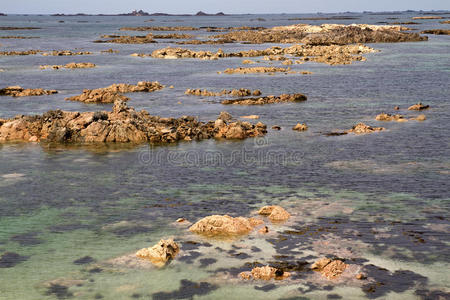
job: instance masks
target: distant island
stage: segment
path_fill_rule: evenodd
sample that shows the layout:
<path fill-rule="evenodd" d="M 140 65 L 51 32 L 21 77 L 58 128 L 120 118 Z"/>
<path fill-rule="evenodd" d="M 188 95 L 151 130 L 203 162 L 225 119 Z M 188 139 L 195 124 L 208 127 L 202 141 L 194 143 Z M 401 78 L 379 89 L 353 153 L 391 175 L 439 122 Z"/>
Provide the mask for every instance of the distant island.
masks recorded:
<path fill-rule="evenodd" d="M 7 14 L 1 13 L 0 12 L 0 16 L 7 16 Z"/>
<path fill-rule="evenodd" d="M 55 16 L 59 17 L 64 16 L 226 16 L 226 14 L 222 12 L 219 12 L 215 14 L 209 14 L 202 11 L 200 11 L 195 14 L 179 14 L 157 13 L 151 13 L 151 14 L 142 10 L 135 10 L 129 13 L 113 14 L 86 14 L 82 13 L 72 14 L 53 14 L 50 16 Z"/>

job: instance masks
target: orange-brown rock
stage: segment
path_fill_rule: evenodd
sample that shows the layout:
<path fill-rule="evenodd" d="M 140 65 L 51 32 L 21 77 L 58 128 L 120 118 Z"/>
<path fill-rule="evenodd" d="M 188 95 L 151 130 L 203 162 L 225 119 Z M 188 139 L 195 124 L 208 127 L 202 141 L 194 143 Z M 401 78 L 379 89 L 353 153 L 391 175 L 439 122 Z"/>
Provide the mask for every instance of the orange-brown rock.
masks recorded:
<path fill-rule="evenodd" d="M 272 96 L 274 95 L 263 97 L 245 98 L 226 100 L 220 102 L 225 105 L 260 105 L 278 103 L 295 102 L 299 102 L 306 101 L 307 97 L 302 94 L 283 94 L 279 96 Z"/>
<path fill-rule="evenodd" d="M 295 131 L 304 131 L 308 130 L 308 126 L 304 123 L 299 123 L 295 125 L 292 129 Z"/>
<path fill-rule="evenodd" d="M 446 29 L 431 29 L 429 30 L 425 30 L 420 33 L 425 34 L 443 35 L 450 35 L 450 30 Z"/>
<path fill-rule="evenodd" d="M 174 27 L 162 26 L 156 27 L 158 26 L 153 26 L 149 27 L 142 26 L 140 27 L 124 27 L 119 29 L 119 30 L 124 31 L 192 31 L 199 30 L 199 28 L 186 26 L 178 26 Z"/>
<path fill-rule="evenodd" d="M 349 133 L 360 134 L 366 134 L 381 131 L 385 130 L 385 128 L 379 127 L 375 127 L 369 126 L 363 123 L 360 123 L 356 125 L 351 129 L 345 132 Z"/>
<path fill-rule="evenodd" d="M 420 111 L 421 110 L 427 109 L 431 106 L 428 105 L 425 105 L 419 102 L 419 103 L 416 104 L 409 107 L 408 110 L 416 110 Z"/>
<path fill-rule="evenodd" d="M 106 35 L 102 36 L 102 38 L 106 38 L 106 40 L 97 40 L 93 42 L 97 43 L 108 43 L 129 44 L 141 44 L 154 43 L 158 43 L 154 39 L 153 33 L 152 35 L 151 33 L 144 36 L 128 36 L 110 35 Z"/>
<path fill-rule="evenodd" d="M 265 125 L 261 123 L 254 125 L 247 122 L 227 124 L 221 120 L 222 124 L 220 128 L 216 127 L 214 120 L 206 123 L 200 122 L 193 116 L 184 116 L 180 118 L 164 118 L 149 115 L 147 111 L 143 110 L 138 112 L 127 106 L 125 102 L 118 100 L 114 103 L 112 112 L 99 111 L 95 112 L 70 112 L 58 110 L 46 112 L 42 115 L 28 116 L 19 115 L 11 119 L 0 121 L 0 142 L 23 141 L 29 142 L 62 143 L 75 143 L 79 144 L 96 143 L 132 143 L 136 144 L 146 142 L 155 143 L 172 143 L 184 140 L 198 140 L 214 138 L 234 138 L 233 131 L 235 127 L 241 128 L 240 138 L 244 138 L 264 135 L 266 131 Z"/>
<path fill-rule="evenodd" d="M 289 219 L 290 215 L 285 209 L 280 206 L 274 205 L 270 206 L 265 206 L 261 208 L 258 212 L 259 215 L 263 215 L 268 217 L 271 221 L 276 222 L 285 221 Z"/>
<path fill-rule="evenodd" d="M 348 265 L 343 262 L 344 261 L 338 260 L 333 260 L 326 258 L 322 258 L 314 263 L 311 267 L 311 269 L 318 271 L 325 277 L 330 280 L 338 278 L 345 270 L 346 269 Z"/>
<path fill-rule="evenodd" d="M 75 52 L 77 51 L 63 50 L 53 50 L 55 51 L 47 52 L 43 52 L 42 55 L 45 56 L 66 56 L 85 55 L 90 55 L 94 53 L 87 51 L 81 51 Z"/>
<path fill-rule="evenodd" d="M 291 71 L 290 68 L 272 67 L 253 67 L 247 68 L 239 67 L 237 68 L 228 68 L 222 73 L 229 74 L 236 74 L 236 73 L 241 74 L 245 74 L 264 73 L 275 73 L 279 72 L 286 73 Z"/>
<path fill-rule="evenodd" d="M 226 215 L 211 215 L 213 216 L 208 216 L 200 220 L 194 224 L 189 228 L 190 231 L 199 234 L 209 236 L 228 236 L 243 235 L 247 234 L 253 230 L 257 226 L 263 224 L 263 221 L 256 219 L 252 218 L 238 217 L 233 217 Z"/>
<path fill-rule="evenodd" d="M 242 279 L 247 280 L 253 279 L 256 280 L 268 280 L 275 279 L 280 280 L 288 278 L 291 274 L 288 272 L 284 272 L 283 270 L 279 269 L 269 266 L 265 266 L 261 267 L 257 267 L 253 268 L 251 272 L 241 272 L 239 275 Z"/>
<path fill-rule="evenodd" d="M 383 113 L 378 115 L 377 115 L 375 119 L 378 121 L 391 121 L 404 122 L 408 120 L 402 115 L 400 115 L 398 114 L 394 115 Z"/>
<path fill-rule="evenodd" d="M 416 20 L 420 19 L 418 20 L 422 19 L 426 20 L 431 19 L 443 19 L 443 17 L 441 16 L 418 16 L 411 18 Z"/>
<path fill-rule="evenodd" d="M 42 52 L 41 50 L 28 50 L 24 51 L 0 51 L 0 56 L 20 56 L 31 55 L 35 55 Z"/>
<path fill-rule="evenodd" d="M 151 92 L 159 90 L 165 87 L 158 82 L 139 82 L 135 85 L 129 84 L 114 84 L 105 88 L 93 89 L 94 90 L 85 89 L 81 95 L 66 98 L 66 100 L 86 102 L 87 103 L 112 103 L 118 100 L 126 101 L 130 99 L 122 95 L 122 93 L 143 92 Z"/>
<path fill-rule="evenodd" d="M 39 96 L 46 95 L 55 94 L 58 92 L 55 90 L 45 90 L 40 88 L 38 89 L 25 89 L 19 86 L 9 86 L 0 90 L 0 96 L 24 97 L 31 96 Z"/>
<path fill-rule="evenodd" d="M 42 65 L 41 64 L 40 69 L 60 69 L 65 68 L 69 69 L 86 68 L 92 68 L 96 67 L 96 65 L 92 63 L 77 63 L 73 62 L 75 63 L 69 63 L 65 65 Z"/>
<path fill-rule="evenodd" d="M 180 249 L 178 244 L 171 239 L 165 240 L 161 239 L 157 244 L 152 247 L 148 248 L 144 248 L 136 252 L 136 256 L 142 259 L 150 260 L 150 262 L 159 267 L 163 266 L 168 262 L 174 259 L 179 252 Z"/>

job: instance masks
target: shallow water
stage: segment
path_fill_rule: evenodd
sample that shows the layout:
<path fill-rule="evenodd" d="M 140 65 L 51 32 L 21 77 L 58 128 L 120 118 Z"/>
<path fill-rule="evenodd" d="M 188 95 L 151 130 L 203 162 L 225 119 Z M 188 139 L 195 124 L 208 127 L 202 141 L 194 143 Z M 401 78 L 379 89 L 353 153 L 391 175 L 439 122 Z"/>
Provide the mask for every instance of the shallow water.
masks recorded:
<path fill-rule="evenodd" d="M 170 45 L 163 40 L 159 44 L 138 45 L 94 44 L 100 35 L 118 33 L 122 26 L 272 26 L 299 23 L 286 19 L 311 15 L 252 15 L 221 17 L 152 17 L 155 22 L 143 23 L 150 17 L 74 17 L 16 16 L 0 17 L 0 26 L 37 26 L 40 30 L 2 31 L 0 35 L 39 36 L 30 40 L 0 40 L 0 50 L 59 49 L 94 51 L 95 55 L 66 57 L 22 56 L 0 57 L 0 87 L 15 85 L 32 88 L 56 89 L 61 92 L 51 96 L 16 98 L 0 97 L 0 118 L 8 118 L 18 114 L 34 114 L 57 108 L 75 111 L 109 110 L 111 106 L 64 101 L 64 97 L 79 94 L 83 88 L 97 88 L 120 82 L 135 83 L 142 80 L 157 81 L 174 88 L 155 92 L 130 94 L 129 105 L 163 116 L 196 115 L 202 120 L 212 120 L 225 109 L 235 116 L 255 114 L 270 127 L 275 124 L 284 128 L 280 131 L 269 131 L 266 137 L 241 141 L 217 141 L 185 142 L 168 146 L 122 146 L 118 145 L 77 147 L 30 144 L 0 144 L 0 254 L 10 253 L 0 261 L 0 299 L 78 298 L 82 299 L 177 298 L 229 299 L 251 297 L 258 299 L 348 299 L 371 298 L 394 299 L 428 299 L 449 298 L 449 181 L 450 177 L 449 124 L 449 36 L 431 36 L 428 42 L 370 45 L 382 52 L 366 55 L 367 61 L 345 66 L 331 66 L 313 63 L 291 66 L 295 70 L 311 70 L 313 75 L 234 75 L 216 74 L 227 68 L 241 66 L 241 59 L 222 59 L 217 61 L 167 60 L 131 57 L 130 53 L 151 51 Z M 255 234 L 232 241 L 205 240 L 187 232 L 186 227 L 172 224 L 180 216 L 194 222 L 205 215 L 222 214 L 249 216 L 264 204 L 280 204 L 293 214 L 292 220 L 284 224 L 269 224 L 270 233 L 266 236 Z M 240 282 L 236 275 L 256 263 L 311 263 L 324 254 L 344 258 L 353 268 L 347 277 L 331 282 L 306 268 L 285 282 Z M 222 106 L 218 100 L 183 95 L 186 88 L 228 89 L 241 88 L 261 89 L 264 94 L 303 93 L 309 97 L 307 102 L 253 107 Z M 164 269 L 136 268 L 114 260 L 171 236 L 183 246 L 180 256 Z M 393 112 L 393 106 L 400 105 L 403 114 L 414 117 L 417 113 L 403 110 L 420 101 L 430 105 L 425 122 L 379 123 L 373 119 L 379 112 Z M 346 129 L 361 121 L 373 125 L 387 127 L 387 131 L 365 136 L 326 137 L 321 134 L 336 129 Z M 398 15 L 358 14 L 359 20 L 325 21 L 329 23 L 371 23 L 410 20 L 413 14 Z M 40 64 L 65 64 L 73 61 L 96 63 L 98 68 L 77 70 L 39 70 Z M 191 49 L 237 51 L 271 46 L 230 44 L 215 46 L 184 46 Z M 418 20 L 423 24 L 410 26 L 419 30 L 449 27 L 434 20 Z M 289 129 L 298 122 L 306 122 L 310 128 L 305 134 Z M 368 275 L 368 280 L 359 282 L 349 275 L 361 271 Z M 120 54 L 99 54 L 109 48 L 120 50 Z M 250 21 L 262 17 L 267 21 Z M 315 25 L 321 21 L 304 21 Z"/>

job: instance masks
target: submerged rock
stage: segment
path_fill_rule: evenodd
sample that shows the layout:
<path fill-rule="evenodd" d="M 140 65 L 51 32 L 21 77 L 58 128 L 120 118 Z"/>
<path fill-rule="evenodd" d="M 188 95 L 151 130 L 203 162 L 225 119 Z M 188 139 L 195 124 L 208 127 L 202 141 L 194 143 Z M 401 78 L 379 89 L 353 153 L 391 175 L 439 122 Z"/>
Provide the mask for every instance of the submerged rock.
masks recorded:
<path fill-rule="evenodd" d="M 431 29 L 429 30 L 425 30 L 420 33 L 424 34 L 428 34 L 443 35 L 450 35 L 450 30 L 446 29 Z"/>
<path fill-rule="evenodd" d="M 24 51 L 0 51 L 0 56 L 20 56 L 31 55 L 35 55 L 42 52 L 41 50 L 28 50 Z"/>
<path fill-rule="evenodd" d="M 29 96 L 36 96 L 49 95 L 59 93 L 55 90 L 45 90 L 40 88 L 38 89 L 25 89 L 19 86 L 10 86 L 0 90 L 0 96 L 24 97 Z"/>
<path fill-rule="evenodd" d="M 283 208 L 280 206 L 275 205 L 271 206 L 265 206 L 261 208 L 258 212 L 259 215 L 263 215 L 268 217 L 271 221 L 285 221 L 289 219 L 290 218 L 290 214 Z"/>
<path fill-rule="evenodd" d="M 409 107 L 408 110 L 416 110 L 420 111 L 421 110 L 427 109 L 431 106 L 428 105 L 425 105 L 419 102 L 419 103 L 416 104 Z"/>
<path fill-rule="evenodd" d="M 375 119 L 378 121 L 393 121 L 402 122 L 406 122 L 407 120 L 403 115 L 395 114 L 397 115 L 392 115 L 384 113 L 380 113 L 382 114 L 377 115 Z"/>
<path fill-rule="evenodd" d="M 102 38 L 106 38 L 109 40 L 97 40 L 93 42 L 95 43 L 109 43 L 130 44 L 143 44 L 152 43 L 156 43 L 158 42 L 154 40 L 153 34 L 150 33 L 145 36 L 126 36 L 112 35 L 108 35 L 102 36 Z"/>
<path fill-rule="evenodd" d="M 307 97 L 302 94 L 283 94 L 279 96 L 272 96 L 274 95 L 264 97 L 246 98 L 227 100 L 220 102 L 225 105 L 260 105 L 277 103 L 298 102 L 306 101 Z"/>
<path fill-rule="evenodd" d="M 43 52 L 42 55 L 45 56 L 67 56 L 84 55 L 90 55 L 94 53 L 87 51 L 79 51 L 61 50 L 53 50 L 55 51 L 47 52 Z"/>
<path fill-rule="evenodd" d="M 263 224 L 262 220 L 252 218 L 238 217 L 233 218 L 233 217 L 226 215 L 214 215 L 203 218 L 190 227 L 189 230 L 192 232 L 208 236 L 224 236 L 243 235 L 247 234 L 251 231 L 257 226 Z"/>
<path fill-rule="evenodd" d="M 112 112 L 101 111 L 97 112 L 68 112 L 59 110 L 49 111 L 43 115 L 27 116 L 20 115 L 8 120 L 0 120 L 0 142 L 15 141 L 36 141 L 52 143 L 102 143 L 106 142 L 125 143 L 140 143 L 144 142 L 157 143 L 171 143 L 182 140 L 199 140 L 213 138 L 223 138 L 228 139 L 254 137 L 263 135 L 267 132 L 264 124 L 260 123 L 253 125 L 247 122 L 236 122 L 228 124 L 223 121 L 220 127 L 215 126 L 215 122 L 211 121 L 205 123 L 197 121 L 195 117 L 185 116 L 177 119 L 173 118 L 163 118 L 156 116 L 152 116 L 145 110 L 137 112 L 132 107 L 128 107 L 125 102 L 116 99 Z"/>
<path fill-rule="evenodd" d="M 94 90 L 85 89 L 81 95 L 66 98 L 66 100 L 86 102 L 87 103 L 97 102 L 98 103 L 112 103 L 118 100 L 126 101 L 130 99 L 120 94 L 122 93 L 141 92 L 151 92 L 159 90 L 165 87 L 158 82 L 139 82 L 135 85 L 129 84 L 114 84 L 105 88 L 93 89 Z"/>
<path fill-rule="evenodd" d="M 312 264 L 311 269 L 312 269 L 319 272 L 325 277 L 330 280 L 338 278 L 344 271 L 347 267 L 348 265 L 343 262 L 343 261 L 336 259 L 337 260 L 333 260 L 326 258 L 322 258 Z"/>
<path fill-rule="evenodd" d="M 171 239 L 165 240 L 161 239 L 157 244 L 152 247 L 148 248 L 144 248 L 136 252 L 136 256 L 142 259 L 146 259 L 151 261 L 155 265 L 161 267 L 165 265 L 168 262 L 174 259 L 179 252 L 180 248 L 178 244 Z"/>
<path fill-rule="evenodd" d="M 272 67 L 253 67 L 247 68 L 239 67 L 234 69 L 230 68 L 227 68 L 227 69 L 223 71 L 223 73 L 228 74 L 236 74 L 236 73 L 241 74 L 245 74 L 264 73 L 275 73 L 280 72 L 285 73 L 290 72 L 297 73 L 292 71 L 291 70 L 290 68 Z"/>
<path fill-rule="evenodd" d="M 362 134 L 366 134 L 385 130 L 385 128 L 379 127 L 374 127 L 367 125 L 363 123 L 360 123 L 356 125 L 351 129 L 345 132 L 348 132 L 346 133 Z"/>
<path fill-rule="evenodd" d="M 279 269 L 269 266 L 265 266 L 261 267 L 257 267 L 253 268 L 251 272 L 241 272 L 238 276 L 245 280 L 251 280 L 249 279 L 260 280 L 268 280 L 275 279 L 280 280 L 288 278 L 291 274 L 288 272 L 284 272 L 283 270 Z"/>

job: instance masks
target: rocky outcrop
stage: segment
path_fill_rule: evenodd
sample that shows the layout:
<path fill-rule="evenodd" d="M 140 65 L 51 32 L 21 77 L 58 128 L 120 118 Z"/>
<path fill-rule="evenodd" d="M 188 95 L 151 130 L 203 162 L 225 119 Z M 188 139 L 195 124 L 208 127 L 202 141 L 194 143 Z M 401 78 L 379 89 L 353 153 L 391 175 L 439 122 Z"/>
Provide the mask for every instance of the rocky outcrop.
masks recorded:
<path fill-rule="evenodd" d="M 410 33 L 402 32 L 408 28 L 399 26 L 385 25 L 378 25 L 356 24 L 347 25 L 335 24 L 312 25 L 302 24 L 294 24 L 296 25 L 283 26 L 257 31 L 239 31 L 216 35 L 213 38 L 229 40 L 235 42 L 243 42 L 255 44 L 268 43 L 302 43 L 314 45 L 326 45 L 337 44 L 342 45 L 358 43 L 371 43 L 402 42 L 423 41 L 428 39 L 415 33 Z"/>
<path fill-rule="evenodd" d="M 450 35 L 450 30 L 446 29 L 431 29 L 429 30 L 425 30 L 420 33 L 425 34 L 443 35 Z"/>
<path fill-rule="evenodd" d="M 293 70 L 292 72 L 290 68 L 272 67 L 253 67 L 247 68 L 239 67 L 234 69 L 232 68 L 228 68 L 222 73 L 229 74 L 249 74 L 266 73 L 273 74 L 279 72 L 286 73 L 298 73 L 294 71 Z"/>
<path fill-rule="evenodd" d="M 352 129 L 344 131 L 336 131 L 328 133 L 326 133 L 326 135 L 331 136 L 336 136 L 345 135 L 351 133 L 359 135 L 362 134 L 367 134 L 382 131 L 386 129 L 382 127 L 374 127 L 367 125 L 363 123 L 358 123 L 358 124 L 352 127 Z"/>
<path fill-rule="evenodd" d="M 205 89 L 206 90 L 196 89 L 187 89 L 185 92 L 186 95 L 205 96 L 212 96 L 210 97 L 219 96 L 228 96 L 239 97 L 252 96 L 257 96 L 261 95 L 261 91 L 257 90 L 251 91 L 253 90 L 248 89 L 240 88 L 242 89 L 238 89 L 228 90 L 224 89 L 220 92 L 212 92 Z"/>
<path fill-rule="evenodd" d="M 402 115 L 398 115 L 400 114 L 393 115 L 384 113 L 380 113 L 382 114 L 377 115 L 375 119 L 378 121 L 389 121 L 404 122 L 408 120 Z"/>
<path fill-rule="evenodd" d="M 41 50 L 28 50 L 24 51 L 0 51 L 0 56 L 20 56 L 31 55 L 35 55 L 42 52 Z"/>
<path fill-rule="evenodd" d="M 269 266 L 265 266 L 261 267 L 257 267 L 253 268 L 251 272 L 241 272 L 238 276 L 243 279 L 246 280 L 254 279 L 255 280 L 269 280 L 273 279 L 280 280 L 288 278 L 291 274 L 288 272 L 284 272 L 283 270 L 279 269 Z"/>
<path fill-rule="evenodd" d="M 19 86 L 10 86 L 0 90 L 0 96 L 24 97 L 31 96 L 38 96 L 55 94 L 58 92 L 55 90 L 45 90 L 40 88 L 38 89 L 25 89 Z"/>
<path fill-rule="evenodd" d="M 69 63 L 65 65 L 42 65 L 41 64 L 40 69 L 61 69 L 65 68 L 68 69 L 87 68 L 92 68 L 96 67 L 96 65 L 92 63 L 77 63 L 73 62 L 75 63 Z"/>
<path fill-rule="evenodd" d="M 0 39 L 35 39 L 40 37 L 35 37 L 19 36 L 0 36 Z"/>
<path fill-rule="evenodd" d="M 216 237 L 227 236 L 243 235 L 247 234 L 253 230 L 257 226 L 263 224 L 263 221 L 254 218 L 236 217 L 235 218 L 227 215 L 211 215 L 213 216 L 208 216 L 200 220 L 190 227 L 189 230 L 192 232 L 203 235 Z"/>
<path fill-rule="evenodd" d="M 148 34 L 145 36 L 128 36 L 110 35 L 102 36 L 102 38 L 107 38 L 107 40 L 97 40 L 93 42 L 95 43 L 108 43 L 129 44 L 141 44 L 154 43 L 158 43 L 154 39 L 152 34 Z"/>
<path fill-rule="evenodd" d="M 325 277 L 330 280 L 336 279 L 344 272 L 348 265 L 346 264 L 342 261 L 337 259 L 333 260 L 326 258 L 322 258 L 314 263 L 311 267 L 311 269 L 312 269 L 319 272 Z"/>
<path fill-rule="evenodd" d="M 215 53 L 208 51 L 193 51 L 188 49 L 168 47 L 166 48 L 160 49 L 153 51 L 150 56 L 154 58 L 167 59 L 193 58 L 208 60 L 214 60 L 224 56 L 222 49 Z M 136 56 L 149 56 L 144 54 L 139 55 Z"/>
<path fill-rule="evenodd" d="M 102 53 L 106 53 L 115 54 L 121 52 L 118 50 L 114 50 L 110 48 L 111 49 L 103 50 L 99 51 Z"/>
<path fill-rule="evenodd" d="M 28 116 L 19 115 L 12 119 L 0 121 L 0 142 L 17 141 L 54 143 L 75 143 L 79 144 L 92 143 L 141 143 L 146 142 L 155 143 L 171 143 L 183 140 L 199 140 L 213 138 L 223 138 L 228 139 L 260 136 L 266 134 L 266 126 L 260 123 L 253 125 L 247 122 L 240 122 L 228 123 L 220 119 L 216 122 L 210 121 L 206 123 L 197 121 L 195 117 L 185 116 L 177 119 L 152 116 L 145 110 L 137 112 L 132 108 L 127 106 L 125 102 L 116 99 L 112 112 L 99 111 L 95 112 L 70 112 L 58 110 L 46 112 L 42 115 Z"/>
<path fill-rule="evenodd" d="M 226 100 L 220 102 L 225 105 L 260 105 L 278 103 L 295 102 L 299 102 L 306 101 L 307 97 L 302 94 L 283 94 L 279 96 L 272 96 L 274 95 L 264 97 L 246 98 Z"/>
<path fill-rule="evenodd" d="M 158 27 L 154 26 L 149 27 L 147 26 L 143 26 L 139 27 L 124 27 L 119 29 L 119 30 L 124 31 L 194 31 L 199 30 L 199 28 L 186 26 L 175 26 L 177 27 L 161 26 Z"/>
<path fill-rule="evenodd" d="M 416 104 L 409 107 L 408 110 L 418 110 L 416 111 L 424 110 L 430 108 L 430 106 L 429 105 L 425 105 L 419 102 L 419 103 Z"/>
<path fill-rule="evenodd" d="M 283 208 L 280 206 L 275 205 L 271 206 L 265 206 L 261 208 L 258 212 L 259 215 L 267 216 L 271 221 L 276 222 L 285 221 L 289 219 L 290 218 L 290 214 Z"/>
<path fill-rule="evenodd" d="M 42 28 L 34 27 L 19 27 L 7 26 L 3 26 L 5 27 L 0 27 L 1 32 L 2 31 L 11 30 L 35 30 L 40 29 Z"/>
<path fill-rule="evenodd" d="M 129 84 L 114 84 L 105 88 L 93 89 L 94 90 L 85 89 L 81 95 L 66 98 L 66 100 L 77 101 L 89 103 L 112 103 L 118 100 L 126 101 L 130 99 L 122 95 L 122 93 L 143 92 L 151 92 L 159 90 L 165 87 L 158 82 L 139 82 L 135 85 Z"/>
<path fill-rule="evenodd" d="M 292 129 L 295 131 L 305 131 L 309 128 L 308 127 L 305 123 L 299 123 L 295 125 Z"/>
<path fill-rule="evenodd" d="M 450 24 L 450 20 L 446 20 L 444 21 L 439 22 L 442 24 Z"/>
<path fill-rule="evenodd" d="M 90 55 L 94 53 L 87 51 L 81 51 L 75 52 L 77 51 L 63 50 L 53 50 L 55 51 L 47 52 L 43 52 L 42 55 L 45 56 L 66 56 L 85 55 Z"/>
<path fill-rule="evenodd" d="M 439 16 L 417 16 L 415 17 L 411 18 L 415 20 L 416 20 L 420 19 L 418 20 L 422 19 L 426 20 L 433 19 L 443 19 L 443 17 Z"/>
<path fill-rule="evenodd" d="M 163 266 L 167 263 L 174 259 L 179 252 L 180 248 L 178 244 L 171 239 L 165 240 L 161 239 L 157 244 L 152 247 L 148 248 L 144 248 L 136 252 L 136 256 L 142 259 L 150 260 L 150 262 L 159 267 Z"/>

